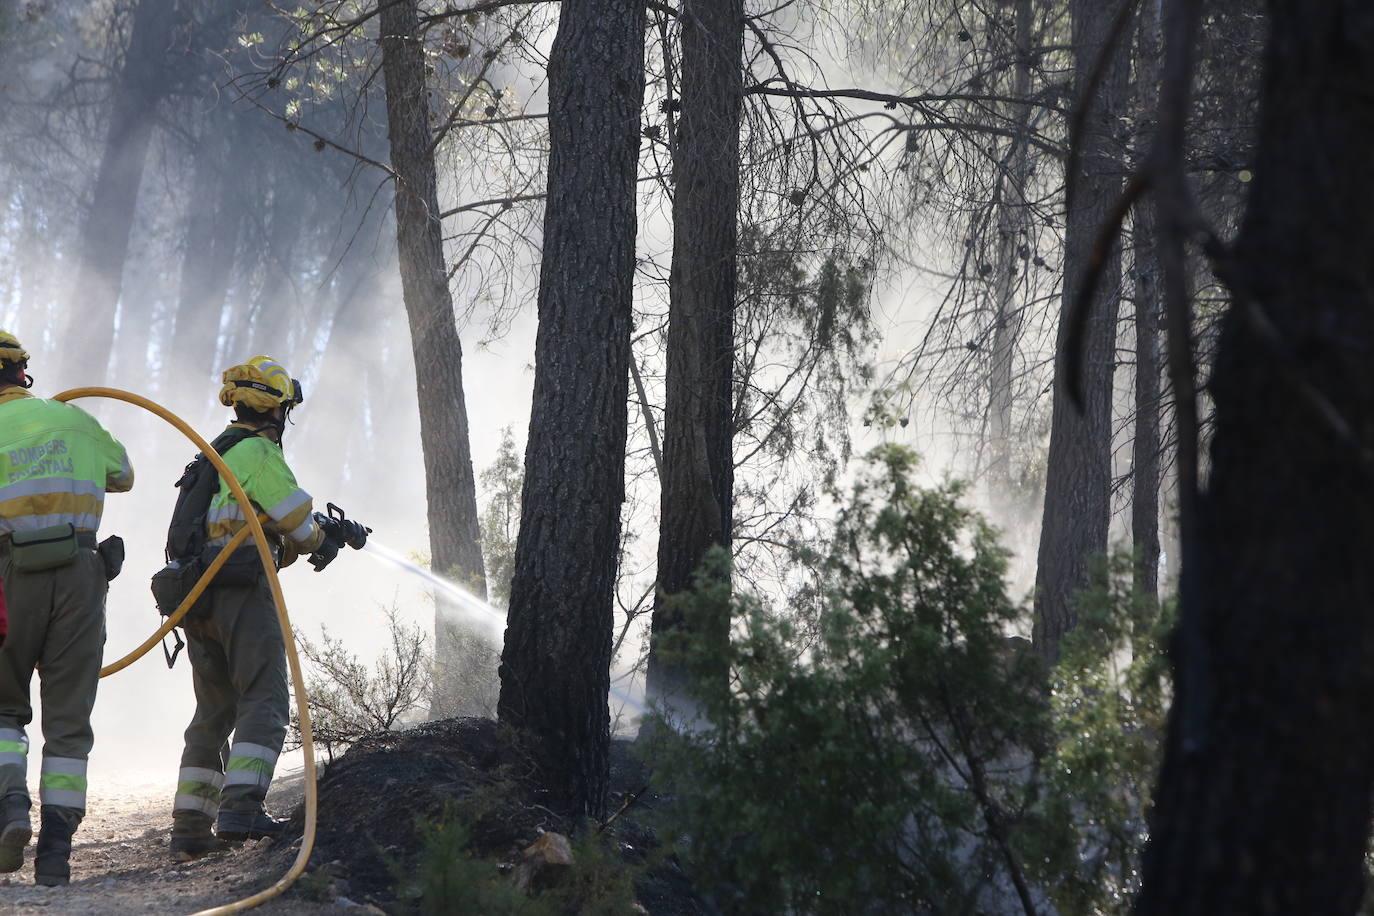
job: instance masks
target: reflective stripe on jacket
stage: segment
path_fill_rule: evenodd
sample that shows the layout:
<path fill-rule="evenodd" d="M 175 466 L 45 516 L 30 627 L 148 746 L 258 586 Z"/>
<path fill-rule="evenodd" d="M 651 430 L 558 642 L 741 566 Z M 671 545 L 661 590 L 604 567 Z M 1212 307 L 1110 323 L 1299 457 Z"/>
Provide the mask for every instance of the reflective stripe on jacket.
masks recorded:
<path fill-rule="evenodd" d="M 125 448 L 85 411 L 68 403 L 34 397 L 22 388 L 9 388 L 0 393 L 0 532 L 40 529 L 68 523 L 79 529 L 95 531 L 99 528 L 106 492 L 125 492 L 133 487 L 134 475 Z"/>
<path fill-rule="evenodd" d="M 299 554 L 312 553 L 323 541 L 325 535 L 313 519 L 313 506 L 310 495 L 299 486 L 285 461 L 280 445 L 260 435 L 241 441 L 223 455 L 224 460 L 244 488 L 256 511 L 265 512 L 270 519 L 265 528 L 288 539 Z M 207 517 L 207 547 L 223 546 L 246 524 L 245 518 L 226 481 L 221 477 L 218 490 L 211 502 Z"/>

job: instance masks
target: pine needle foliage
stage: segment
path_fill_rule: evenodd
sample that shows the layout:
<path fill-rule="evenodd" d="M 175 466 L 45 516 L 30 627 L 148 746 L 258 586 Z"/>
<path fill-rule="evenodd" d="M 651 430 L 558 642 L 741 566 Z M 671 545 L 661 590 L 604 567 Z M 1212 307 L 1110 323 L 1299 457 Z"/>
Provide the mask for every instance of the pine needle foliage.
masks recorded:
<path fill-rule="evenodd" d="M 1036 760 L 1052 743 L 1042 664 L 1018 641 L 1004 635 L 1023 613 L 1005 595 L 1006 556 L 988 525 L 958 503 L 963 489 L 957 483 L 926 490 L 909 483 L 918 459 L 895 445 L 872 453 L 839 516 L 829 554 L 808 559 L 819 572 L 821 612 L 808 641 L 799 642 L 791 621 L 767 614 L 757 600 L 728 594 L 728 578 L 708 569 L 690 603 L 729 602 L 741 626 L 729 645 L 680 644 L 676 649 L 703 673 L 715 669 L 711 653 L 725 653 L 733 673 L 730 683 L 697 678 L 698 728 L 680 732 L 655 727 L 654 764 L 674 793 L 673 834 L 687 838 L 683 854 L 728 912 L 862 913 L 927 911 L 975 912 L 1016 900 L 1020 884 L 1032 905 L 1020 849 L 1057 844 L 1037 835 L 1062 824 L 1041 817 L 1037 803 L 1042 787 Z"/>
<path fill-rule="evenodd" d="M 471 827 L 482 809 L 480 800 L 453 803 L 437 821 L 417 823 L 423 842 L 421 854 L 413 870 L 391 864 L 400 890 L 399 911 L 429 916 L 629 916 L 637 912 L 634 883 L 644 869 L 621 861 L 607 846 L 607 840 L 585 825 L 572 840 L 573 862 L 551 887 L 528 894 L 517 889 L 500 859 L 481 855 L 473 841 Z"/>
<path fill-rule="evenodd" d="M 1132 592 L 1132 557 L 1120 551 L 1103 563 L 1095 575 L 1096 587 L 1077 596 L 1078 625 L 1061 644 L 1062 655 L 1052 677 L 1052 709 L 1057 744 L 1047 766 L 1046 812 L 1073 825 L 1076 847 L 1060 851 L 1067 857 L 1043 870 L 1055 877 L 1053 899 L 1063 914 L 1127 913 L 1140 886 L 1140 854 L 1148 836 L 1146 818 L 1160 761 L 1171 686 L 1164 646 L 1175 617 L 1172 602 L 1161 608 L 1150 596 Z"/>
<path fill-rule="evenodd" d="M 584 822 L 572 834 L 572 862 L 537 889 L 522 891 L 515 885 L 512 856 L 496 857 L 477 840 L 482 824 L 510 813 L 515 785 L 502 778 L 448 804 L 436 819 L 415 821 L 420 837 L 420 854 L 414 864 L 386 861 L 397 883 L 396 912 L 425 916 L 631 916 L 636 910 L 635 885 L 647 866 L 622 860 L 611 847 L 612 840 Z"/>
<path fill-rule="evenodd" d="M 871 453 L 848 494 L 830 491 L 840 510 L 827 551 L 801 556 L 817 578 L 808 619 L 772 613 L 755 597 L 731 592 L 725 555 L 711 556 L 694 593 L 681 597 L 685 619 L 726 603 L 737 625 L 731 641 L 706 643 L 685 633 L 670 649 L 681 654 L 694 683 L 692 718 L 683 723 L 684 704 L 674 701 L 676 730 L 661 718 L 649 723 L 647 750 L 668 800 L 661 815 L 684 863 L 726 913 L 1125 913 L 1137 884 L 1148 795 L 1157 767 L 1169 682 L 1160 647 L 1168 616 L 1130 592 L 1130 557 L 1116 557 L 1099 570 L 1098 585 L 1079 597 L 1080 628 L 1063 644 L 1061 662 L 1050 671 L 1025 640 L 1006 635 L 1026 623 L 1026 610 L 1006 597 L 1007 556 L 989 525 L 961 503 L 965 489 L 957 482 L 926 489 L 911 482 L 918 458 L 906 449 L 890 445 Z M 731 680 L 712 679 L 722 656 L 729 660 Z"/>

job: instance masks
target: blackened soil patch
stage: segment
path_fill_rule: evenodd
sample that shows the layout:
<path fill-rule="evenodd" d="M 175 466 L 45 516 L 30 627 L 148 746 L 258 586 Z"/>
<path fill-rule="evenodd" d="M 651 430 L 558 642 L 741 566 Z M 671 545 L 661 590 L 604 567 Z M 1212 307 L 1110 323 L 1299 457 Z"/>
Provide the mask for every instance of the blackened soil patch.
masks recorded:
<path fill-rule="evenodd" d="M 411 875 L 421 856 L 424 840 L 423 825 L 458 816 L 466 822 L 475 856 L 509 863 L 543 831 L 571 832 L 574 826 L 539 804 L 543 795 L 529 757 L 509 733 L 490 720 L 466 718 L 435 721 L 408 730 L 376 734 L 357 743 L 324 770 L 319 783 L 317 838 L 309 869 L 327 869 L 334 880 L 332 892 L 397 913 L 408 912 L 397 875 Z M 640 805 L 655 802 L 650 789 L 613 821 L 604 834 L 628 868 L 652 861 L 653 867 L 636 883 L 640 902 L 652 916 L 686 916 L 710 912 L 669 857 L 661 853 L 654 833 L 639 819 Z M 645 789 L 647 779 L 628 742 L 615 741 L 612 748 L 609 812 L 617 812 L 626 798 Z M 274 845 L 283 857 L 294 849 L 305 828 L 303 808 L 296 808 L 283 842 Z M 299 893 L 306 893 L 312 884 L 308 874 Z"/>

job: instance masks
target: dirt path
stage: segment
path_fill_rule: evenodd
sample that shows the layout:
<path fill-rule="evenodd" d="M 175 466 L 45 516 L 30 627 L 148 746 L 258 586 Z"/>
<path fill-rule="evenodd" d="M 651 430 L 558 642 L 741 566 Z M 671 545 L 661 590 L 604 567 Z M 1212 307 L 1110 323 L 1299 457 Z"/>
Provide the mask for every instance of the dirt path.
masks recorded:
<path fill-rule="evenodd" d="M 72 884 L 63 888 L 46 888 L 33 884 L 32 843 L 27 851 L 24 868 L 0 879 L 0 914 L 7 916 L 184 916 L 207 908 L 232 903 L 276 882 L 289 866 L 296 852 L 270 851 L 270 841 L 249 842 L 232 851 L 185 864 L 172 863 L 169 853 L 170 821 L 166 793 L 149 789 L 91 793 L 88 815 L 76 836 L 72 859 Z M 312 888 L 323 902 L 313 902 L 293 894 L 294 899 L 275 899 L 245 912 L 265 916 L 381 913 L 377 909 L 356 904 L 329 887 Z M 277 788 L 268 803 L 273 811 L 286 812 L 291 786 Z"/>

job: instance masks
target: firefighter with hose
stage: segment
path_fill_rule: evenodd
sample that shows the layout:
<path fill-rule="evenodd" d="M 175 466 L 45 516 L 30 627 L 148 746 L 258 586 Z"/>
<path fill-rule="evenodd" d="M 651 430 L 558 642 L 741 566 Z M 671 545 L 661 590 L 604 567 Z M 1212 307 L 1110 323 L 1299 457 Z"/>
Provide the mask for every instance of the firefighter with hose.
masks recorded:
<path fill-rule="evenodd" d="M 277 836 L 283 825 L 265 812 L 264 802 L 286 734 L 289 718 L 288 674 L 280 625 L 258 552 L 249 542 L 229 558 L 184 621 L 197 707 L 185 738 L 174 803 L 171 854 L 176 861 L 187 861 L 243 840 Z M 212 442 L 254 505 L 243 508 L 204 455 L 193 460 L 177 484 L 181 491 L 169 526 L 166 567 L 153 577 L 153 590 L 162 613 L 172 613 L 222 547 L 246 524 L 245 512 L 263 513 L 279 569 L 305 554 L 316 571 L 322 570 L 345 544 L 361 549 L 370 530 L 330 506 L 331 515 L 313 512 L 311 496 L 299 486 L 283 455 L 281 440 L 291 410 L 303 401 L 300 384 L 272 357 L 258 356 L 224 371 L 219 401 L 234 410 L 234 421 Z"/>
<path fill-rule="evenodd" d="M 9 610 L 9 627 L 0 656 L 0 872 L 14 872 L 22 866 L 24 851 L 32 835 L 31 802 L 26 783 L 28 739 L 24 729 L 33 719 L 29 687 L 36 667 L 39 673 L 44 743 L 39 789 L 41 826 L 34 863 L 36 883 L 49 886 L 67 885 L 72 836 L 86 813 L 87 760 L 94 741 L 90 718 L 95 699 L 104 644 L 106 588 L 122 562 L 123 542 L 113 537 L 97 545 L 105 493 L 129 491 L 134 475 L 124 447 L 87 413 L 71 404 L 31 396 L 27 353 L 13 334 L 0 331 L 0 579 Z"/>

